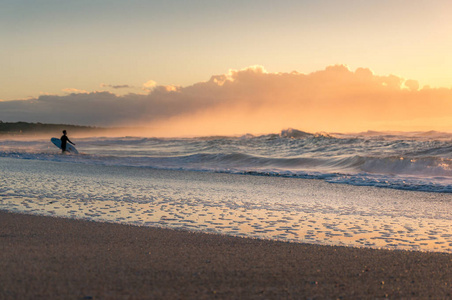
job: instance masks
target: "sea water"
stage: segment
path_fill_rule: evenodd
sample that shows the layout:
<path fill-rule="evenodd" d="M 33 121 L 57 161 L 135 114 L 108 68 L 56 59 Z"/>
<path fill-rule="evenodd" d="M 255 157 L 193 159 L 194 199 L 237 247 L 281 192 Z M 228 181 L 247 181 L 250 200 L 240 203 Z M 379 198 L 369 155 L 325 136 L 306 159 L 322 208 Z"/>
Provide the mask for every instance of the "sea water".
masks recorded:
<path fill-rule="evenodd" d="M 258 136 L 186 138 L 146 138 L 140 137 L 104 138 L 72 138 L 77 145 L 80 155 L 61 154 L 47 139 L 24 140 L 16 139 L 0 139 L 0 209 L 12 211 L 148 226 L 156 226 L 251 237 L 310 243 L 384 248 L 452 252 L 452 135 L 434 132 L 412 133 L 314 134 L 293 130 L 285 130 L 278 134 Z"/>

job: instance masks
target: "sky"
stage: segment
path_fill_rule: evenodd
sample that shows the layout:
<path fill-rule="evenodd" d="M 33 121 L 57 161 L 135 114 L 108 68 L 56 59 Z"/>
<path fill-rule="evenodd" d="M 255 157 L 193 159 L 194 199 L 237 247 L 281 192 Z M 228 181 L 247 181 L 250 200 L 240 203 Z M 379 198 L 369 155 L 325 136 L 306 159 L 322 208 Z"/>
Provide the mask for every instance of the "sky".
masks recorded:
<path fill-rule="evenodd" d="M 217 1 L 83 0 L 0 0 L 0 120 L 104 126 L 150 126 L 156 130 L 149 134 L 170 135 L 224 134 L 257 133 L 289 127 L 313 131 L 403 130 L 439 130 L 452 131 L 447 119 L 451 112 L 452 62 L 452 2 L 444 0 L 417 1 L 395 0 L 294 1 L 282 0 Z M 368 117 L 370 111 L 379 113 Z"/>

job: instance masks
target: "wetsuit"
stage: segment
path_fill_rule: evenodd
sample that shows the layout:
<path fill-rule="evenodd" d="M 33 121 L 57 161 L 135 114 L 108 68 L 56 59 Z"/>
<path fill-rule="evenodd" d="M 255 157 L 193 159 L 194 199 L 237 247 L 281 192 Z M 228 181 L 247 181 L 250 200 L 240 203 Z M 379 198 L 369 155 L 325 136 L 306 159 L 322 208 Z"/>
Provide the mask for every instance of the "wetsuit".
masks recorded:
<path fill-rule="evenodd" d="M 60 138 L 61 142 L 61 148 L 63 152 L 66 151 L 67 142 L 69 141 L 70 143 L 70 141 L 66 135 L 64 135 Z"/>

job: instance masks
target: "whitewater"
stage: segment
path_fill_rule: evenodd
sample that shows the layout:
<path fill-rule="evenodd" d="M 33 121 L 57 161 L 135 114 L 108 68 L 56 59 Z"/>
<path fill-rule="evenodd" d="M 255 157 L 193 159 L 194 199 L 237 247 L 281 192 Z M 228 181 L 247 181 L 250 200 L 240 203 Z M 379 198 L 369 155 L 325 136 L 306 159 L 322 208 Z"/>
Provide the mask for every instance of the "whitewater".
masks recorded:
<path fill-rule="evenodd" d="M 452 252 L 452 134 L 435 132 L 368 132 L 355 134 L 309 133 L 289 128 L 275 134 L 227 137 L 219 136 L 187 138 L 109 137 L 90 137 L 80 138 L 69 135 L 81 154 L 63 154 L 50 141 L 50 136 L 42 139 L 0 138 L 0 210 L 134 225 L 160 227 L 305 243 L 426 251 Z"/>
<path fill-rule="evenodd" d="M 0 157 L 52 161 L 61 161 L 82 164 L 123 166 L 175 170 L 184 170 L 208 172 L 318 179 L 335 183 L 370 186 L 407 190 L 452 193 L 452 134 L 434 132 L 398 133 L 369 132 L 357 134 L 313 134 L 288 128 L 280 133 L 259 136 L 247 135 L 236 137 L 166 138 L 125 137 L 121 138 L 89 138 L 77 139 L 77 147 L 82 154 L 61 156 L 57 149 L 47 139 L 26 141 L 14 139 L 0 140 Z"/>

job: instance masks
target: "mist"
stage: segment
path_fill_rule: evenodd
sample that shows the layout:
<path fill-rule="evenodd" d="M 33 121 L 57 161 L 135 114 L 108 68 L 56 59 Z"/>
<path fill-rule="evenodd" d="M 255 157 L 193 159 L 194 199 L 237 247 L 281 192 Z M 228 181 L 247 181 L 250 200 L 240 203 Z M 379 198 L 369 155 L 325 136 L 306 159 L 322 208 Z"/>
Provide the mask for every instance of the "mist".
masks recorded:
<path fill-rule="evenodd" d="M 419 87 L 417 80 L 402 78 L 394 75 L 382 76 L 375 75 L 370 69 L 359 68 L 354 71 L 343 65 L 335 65 L 316 72 L 305 74 L 296 72 L 286 73 L 268 73 L 261 65 L 239 70 L 232 70 L 227 74 L 212 76 L 207 82 L 200 82 L 186 87 L 154 85 L 147 94 L 130 94 L 119 96 L 107 91 L 75 93 L 62 96 L 48 95 L 33 99 L 0 102 L 0 120 L 11 122 L 20 121 L 110 127 L 130 127 L 130 135 L 165 136 L 234 135 L 247 133 L 258 134 L 277 132 L 284 128 L 295 128 L 311 132 L 353 132 L 369 130 L 433 130 L 452 131 L 448 118 L 452 113 L 452 89 L 446 88 Z"/>

